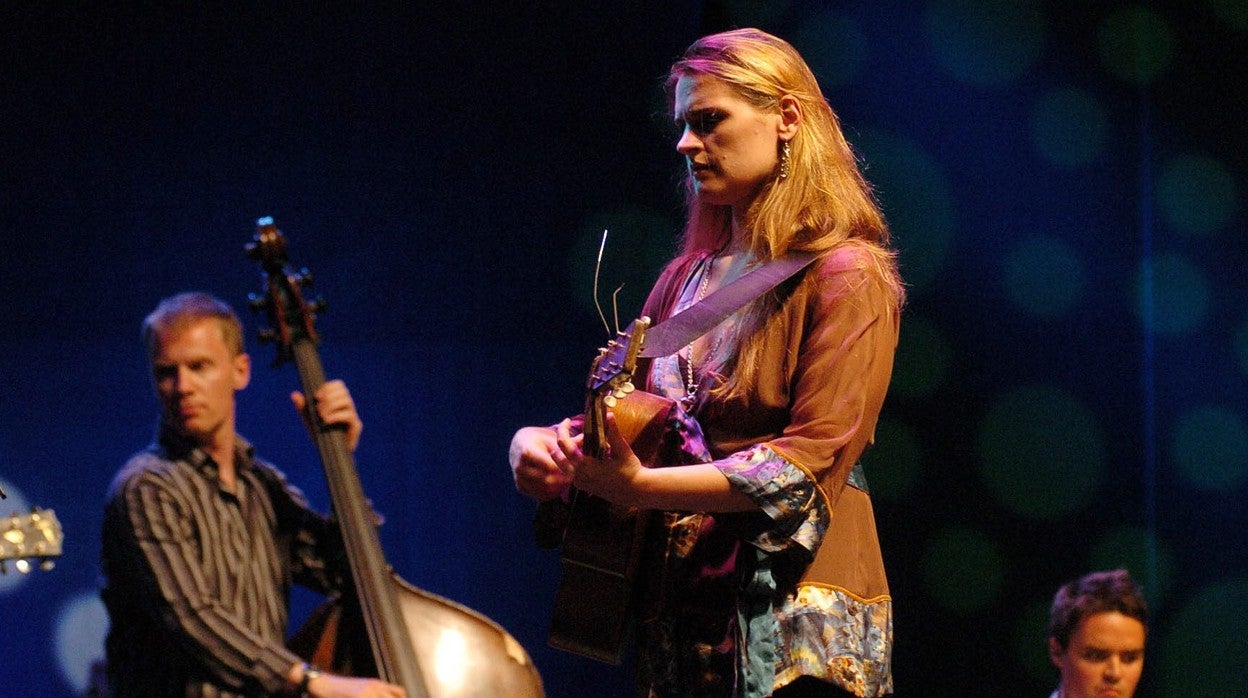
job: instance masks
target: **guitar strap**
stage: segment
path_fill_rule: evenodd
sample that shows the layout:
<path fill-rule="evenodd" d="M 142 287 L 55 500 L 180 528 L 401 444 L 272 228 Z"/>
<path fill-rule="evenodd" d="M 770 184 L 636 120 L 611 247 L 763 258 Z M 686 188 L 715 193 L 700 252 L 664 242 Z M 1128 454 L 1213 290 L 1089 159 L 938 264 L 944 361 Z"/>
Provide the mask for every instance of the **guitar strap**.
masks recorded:
<path fill-rule="evenodd" d="M 649 358 L 671 355 L 715 327 L 730 315 L 751 301 L 772 289 L 808 266 L 817 257 L 813 252 L 794 252 L 775 259 L 720 288 L 701 301 L 648 330 L 644 338 L 644 346 L 639 356 Z"/>

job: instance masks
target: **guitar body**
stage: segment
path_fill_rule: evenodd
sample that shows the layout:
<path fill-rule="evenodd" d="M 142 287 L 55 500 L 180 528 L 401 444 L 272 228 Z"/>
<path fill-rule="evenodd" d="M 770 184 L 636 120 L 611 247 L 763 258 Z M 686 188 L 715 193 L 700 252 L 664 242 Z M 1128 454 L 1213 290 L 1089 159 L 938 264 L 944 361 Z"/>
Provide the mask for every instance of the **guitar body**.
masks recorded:
<path fill-rule="evenodd" d="M 636 591 L 637 570 L 646 533 L 648 512 L 613 504 L 598 497 L 574 490 L 570 497 L 562 542 L 561 575 L 555 598 L 549 640 L 552 646 L 610 664 L 620 664 L 628 640 Z M 643 464 L 655 465 L 663 434 L 674 406 L 671 400 L 642 391 L 631 391 L 616 400 L 612 409 L 621 432 Z"/>

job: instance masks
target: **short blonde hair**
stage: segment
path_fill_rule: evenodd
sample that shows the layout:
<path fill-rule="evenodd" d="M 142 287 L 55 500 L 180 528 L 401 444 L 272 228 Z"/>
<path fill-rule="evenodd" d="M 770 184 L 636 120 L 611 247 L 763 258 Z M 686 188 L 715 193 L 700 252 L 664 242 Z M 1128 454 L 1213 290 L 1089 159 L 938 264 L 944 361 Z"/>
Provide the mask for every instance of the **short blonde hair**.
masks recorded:
<path fill-rule="evenodd" d="M 141 335 L 150 360 L 155 354 L 158 335 L 184 329 L 201 320 L 216 320 L 220 327 L 223 339 L 232 356 L 244 353 L 243 329 L 241 321 L 231 306 L 210 294 L 202 292 L 185 292 L 163 299 L 158 305 L 143 321 Z"/>

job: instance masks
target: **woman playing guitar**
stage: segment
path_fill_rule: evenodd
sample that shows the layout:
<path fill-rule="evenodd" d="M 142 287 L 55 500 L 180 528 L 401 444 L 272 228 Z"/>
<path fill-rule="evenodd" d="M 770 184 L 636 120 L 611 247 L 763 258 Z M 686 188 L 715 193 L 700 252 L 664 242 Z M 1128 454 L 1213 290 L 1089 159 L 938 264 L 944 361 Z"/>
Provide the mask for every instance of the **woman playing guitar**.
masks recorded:
<path fill-rule="evenodd" d="M 884 221 L 834 115 L 804 61 L 788 43 L 760 31 L 745 29 L 707 36 L 694 43 L 672 67 L 666 82 L 680 136 L 675 148 L 687 161 L 688 208 L 683 250 L 662 272 L 641 313 L 659 329 L 734 280 L 799 253 L 815 258 L 805 269 L 750 301 L 718 325 L 667 355 L 633 354 L 632 380 L 612 388 L 609 403 L 596 419 L 593 376 L 587 415 L 549 427 L 522 427 L 513 438 L 509 458 L 518 490 L 540 501 L 604 501 L 650 520 L 631 591 L 639 627 L 640 689 L 652 696 L 874 696 L 891 694 L 892 612 L 870 500 L 858 460 L 871 442 L 891 373 L 904 294 Z M 671 407 L 656 455 L 639 456 L 629 438 L 637 428 L 618 412 L 634 382 L 640 391 L 667 398 Z M 579 536 L 574 517 L 563 541 Z M 565 575 L 598 566 L 565 567 Z M 561 591 L 557 605 L 577 596 Z"/>

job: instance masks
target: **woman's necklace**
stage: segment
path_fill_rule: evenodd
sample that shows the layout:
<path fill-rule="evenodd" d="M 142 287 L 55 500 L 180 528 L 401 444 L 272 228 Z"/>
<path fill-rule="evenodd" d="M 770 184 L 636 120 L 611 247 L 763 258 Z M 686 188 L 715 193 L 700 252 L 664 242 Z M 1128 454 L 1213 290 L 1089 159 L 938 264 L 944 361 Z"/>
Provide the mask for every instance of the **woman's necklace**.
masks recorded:
<path fill-rule="evenodd" d="M 694 343 L 696 339 L 687 344 L 687 354 L 685 382 L 686 395 L 680 401 L 687 412 L 692 407 L 696 399 L 699 386 L 699 382 L 695 380 Z M 712 256 L 705 263 L 693 305 L 700 303 L 704 298 L 713 270 L 716 257 Z M 716 333 L 712 344 L 703 357 L 709 360 L 718 349 L 722 335 Z"/>

